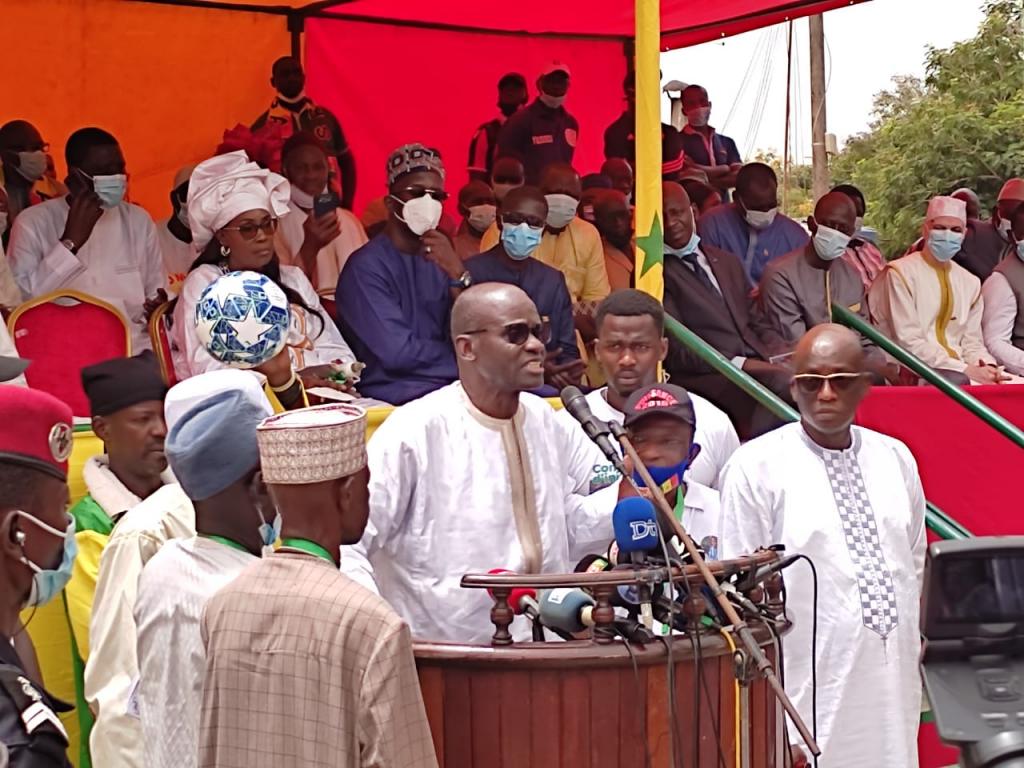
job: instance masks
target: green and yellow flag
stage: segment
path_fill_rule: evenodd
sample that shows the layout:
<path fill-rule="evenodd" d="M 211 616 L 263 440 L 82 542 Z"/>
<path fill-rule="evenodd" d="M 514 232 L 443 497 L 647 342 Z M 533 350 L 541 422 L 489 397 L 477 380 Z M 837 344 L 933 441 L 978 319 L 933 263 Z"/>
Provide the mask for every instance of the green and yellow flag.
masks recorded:
<path fill-rule="evenodd" d="M 659 63 L 660 49 L 660 0 L 635 0 L 636 112 L 635 138 L 636 156 L 636 208 L 635 212 L 636 240 L 636 287 L 652 295 L 660 301 L 663 296 L 663 231 L 661 179 L 662 163 L 660 101 L 661 96 Z"/>

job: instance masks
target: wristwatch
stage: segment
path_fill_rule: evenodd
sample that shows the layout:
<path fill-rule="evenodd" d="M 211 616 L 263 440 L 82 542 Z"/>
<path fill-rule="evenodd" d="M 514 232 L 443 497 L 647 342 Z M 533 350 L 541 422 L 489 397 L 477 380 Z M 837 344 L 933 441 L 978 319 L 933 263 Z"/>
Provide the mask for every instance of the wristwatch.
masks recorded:
<path fill-rule="evenodd" d="M 468 270 L 462 273 L 458 278 L 449 281 L 449 288 L 466 289 L 472 285 L 472 278 Z"/>
<path fill-rule="evenodd" d="M 77 246 L 75 242 L 69 238 L 63 238 L 60 242 L 64 247 L 75 255 Z"/>

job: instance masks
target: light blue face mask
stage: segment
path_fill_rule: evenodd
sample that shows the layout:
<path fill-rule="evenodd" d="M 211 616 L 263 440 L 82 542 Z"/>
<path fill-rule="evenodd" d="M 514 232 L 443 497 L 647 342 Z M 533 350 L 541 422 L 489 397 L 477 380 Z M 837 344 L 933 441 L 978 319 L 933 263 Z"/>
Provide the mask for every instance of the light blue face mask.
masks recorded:
<path fill-rule="evenodd" d="M 965 234 L 949 230 L 934 230 L 929 233 L 927 241 L 928 251 L 940 262 L 949 262 L 960 251 Z"/>
<path fill-rule="evenodd" d="M 14 513 L 30 520 L 34 526 L 51 535 L 63 538 L 64 545 L 61 563 L 56 569 L 43 569 L 23 555 L 20 560 L 33 571 L 33 580 L 26 607 L 42 606 L 48 603 L 62 591 L 70 579 L 73 564 L 78 552 L 75 534 L 75 522 L 73 518 L 69 521 L 67 529 L 63 532 L 45 523 L 34 516 L 19 510 Z M 21 533 L 20 543 L 24 548 L 24 538 L 27 534 Z"/>
<path fill-rule="evenodd" d="M 100 199 L 102 207 L 108 209 L 116 207 L 123 201 L 127 186 L 127 176 L 123 174 L 89 176 L 83 173 L 86 177 L 91 179 L 94 191 Z"/>
<path fill-rule="evenodd" d="M 843 255 L 848 247 L 851 237 L 840 231 L 823 225 L 819 225 L 812 241 L 814 249 L 818 256 L 825 261 L 832 261 Z"/>
<path fill-rule="evenodd" d="M 1019 258 L 1024 262 L 1024 240 L 1016 242 L 1016 252 Z"/>
<path fill-rule="evenodd" d="M 527 259 L 538 248 L 542 240 L 543 228 L 534 228 L 525 222 L 514 225 L 502 223 L 501 243 L 509 257 L 517 261 Z"/>
<path fill-rule="evenodd" d="M 694 230 L 687 244 L 679 248 L 672 248 L 666 243 L 664 247 L 665 253 L 673 255 L 679 258 L 695 253 L 701 240 L 698 234 Z"/>
<path fill-rule="evenodd" d="M 267 523 L 263 515 L 262 508 L 259 511 L 262 522 L 259 528 L 259 533 L 262 542 L 265 547 L 271 547 L 279 539 L 282 525 L 282 517 L 280 511 L 276 512 L 274 519 L 272 524 Z"/>

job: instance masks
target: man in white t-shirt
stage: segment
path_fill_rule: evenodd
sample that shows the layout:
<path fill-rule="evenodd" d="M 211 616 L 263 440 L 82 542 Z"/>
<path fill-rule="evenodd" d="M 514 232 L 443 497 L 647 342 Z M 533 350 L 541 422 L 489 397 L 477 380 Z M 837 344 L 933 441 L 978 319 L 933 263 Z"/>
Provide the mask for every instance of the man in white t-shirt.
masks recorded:
<path fill-rule="evenodd" d="M 633 392 L 658 381 L 658 365 L 667 355 L 668 343 L 664 333 L 664 310 L 657 300 L 642 291 L 627 289 L 613 292 L 598 306 L 595 317 L 597 335 L 596 354 L 607 376 L 608 386 L 589 393 L 586 398 L 593 413 L 603 421 L 623 423 L 625 402 Z M 699 484 L 717 489 L 720 472 L 740 443 L 736 431 L 725 413 L 706 399 L 689 392 L 696 418 L 693 441 L 701 447 L 689 470 L 688 477 Z M 619 474 L 604 458 L 597 447 L 593 446 L 595 469 L 592 491 L 615 482 Z M 569 413 L 562 411 L 557 416 L 576 427 L 573 431 L 582 445 L 591 442 Z"/>

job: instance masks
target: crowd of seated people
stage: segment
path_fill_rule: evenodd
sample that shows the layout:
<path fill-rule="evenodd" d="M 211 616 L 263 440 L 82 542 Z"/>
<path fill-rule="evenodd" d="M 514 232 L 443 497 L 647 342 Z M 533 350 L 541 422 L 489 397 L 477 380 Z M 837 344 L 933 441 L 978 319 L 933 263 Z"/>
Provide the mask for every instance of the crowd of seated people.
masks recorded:
<path fill-rule="evenodd" d="M 526 76 L 509 72 L 497 82 L 498 116 L 481 124 L 469 143 L 469 182 L 457 191 L 446 184 L 445 158 L 428 146 L 410 142 L 391 153 L 384 174 L 389 192 L 354 215 L 355 162 L 337 117 L 305 95 L 301 64 L 286 56 L 272 67 L 273 103 L 251 128 L 283 135 L 277 172 L 260 156 L 239 153 L 227 139 L 211 159 L 178 169 L 169 192 L 173 213 L 156 225 L 144 209 L 127 201 L 128 162 L 115 136 L 98 127 L 81 128 L 65 141 L 66 180 L 56 180 L 45 139 L 24 119 L 0 126 L 6 256 L 0 262 L 0 303 L 7 308 L 58 289 L 73 289 L 101 298 L 120 311 L 129 325 L 133 351 L 149 348 L 148 318 L 169 297 L 171 362 L 178 380 L 221 365 L 205 352 L 188 320 L 203 289 L 225 270 L 255 269 L 282 285 L 296 309 L 289 345 L 292 366 L 305 386 L 339 386 L 328 377 L 332 365 L 358 360 L 367 365 L 357 394 L 398 406 L 456 379 L 448 322 L 453 298 L 475 282 L 515 283 L 540 307 L 549 327 L 543 394 L 573 383 L 596 388 L 605 382 L 595 359 L 594 309 L 610 292 L 634 286 L 635 80 L 624 79 L 625 110 L 604 132 L 605 160 L 598 169 L 573 166 L 578 120 L 570 113 L 572 70 L 555 60 L 540 71 L 532 101 Z M 868 201 L 853 185 L 841 184 L 820 200 L 805 226 L 779 211 L 777 177 L 767 164 L 742 162 L 733 140 L 710 127 L 711 101 L 706 89 L 694 83 L 681 92 L 685 128 L 662 124 L 665 308 L 677 319 L 782 398 L 790 401 L 788 356 L 803 333 L 830 319 L 834 302 L 848 307 L 954 382 L 992 383 L 1017 380 L 1022 339 L 1014 218 L 1024 201 L 1024 182 L 1013 178 L 1002 188 L 990 222 L 979 220 L 977 195 L 965 188 L 930 202 L 919 241 L 889 265 L 863 230 Z M 692 352 L 672 341 L 667 372 L 724 408 L 746 437 L 771 427 L 776 421 Z M 228 220 L 217 188 L 247 183 L 275 189 L 268 209 L 233 206 Z M 910 383 L 908 374 L 868 344 L 875 382 Z"/>
<path fill-rule="evenodd" d="M 498 81 L 498 116 L 480 125 L 469 144 L 469 182 L 458 191 L 447 184 L 448 158 L 412 137 L 369 174 L 388 191 L 355 214 L 356 165 L 338 119 L 305 95 L 301 65 L 289 56 L 273 64 L 274 102 L 251 128 L 284 134 L 276 171 L 265 158 L 228 144 L 176 172 L 169 193 L 173 213 L 159 224 L 128 198 L 128 162 L 116 137 L 97 126 L 77 129 L 65 141 L 66 179 L 56 180 L 42 135 L 24 119 L 0 126 L 1 305 L 7 309 L 59 289 L 77 290 L 107 302 L 123 315 L 136 354 L 82 370 L 94 430 L 106 451 L 85 464 L 87 496 L 72 508 L 80 556 L 67 592 L 84 697 L 98 721 L 90 739 L 94 764 L 194 766 L 199 742 L 205 765 L 216 765 L 226 740 L 241 754 L 245 747 L 201 687 L 220 678 L 215 654 L 231 654 L 220 633 L 241 598 L 213 597 L 242 573 L 276 597 L 286 583 L 253 569 L 272 542 L 307 540 L 280 528 L 257 472 L 288 472 L 256 437 L 272 414 L 314 403 L 312 388 L 340 390 L 339 397 L 400 406 L 356 462 L 320 478 L 309 447 L 302 483 L 270 479 L 277 508 L 293 509 L 285 524 L 297 532 L 308 504 L 369 509 L 331 533 L 330 563 L 346 544 L 345 568 L 380 589 L 368 612 L 395 631 L 383 681 L 367 675 L 368 689 L 396 678 L 415 689 L 408 634 L 463 641 L 486 640 L 486 619 L 464 612 L 442 627 L 420 604 L 444 604 L 462 572 L 503 562 L 533 572 L 566 570 L 596 528 L 604 537 L 620 479 L 571 420 L 523 392 L 551 396 L 570 385 L 583 387 L 594 412 L 648 437 L 641 453 L 678 471 L 672 497 L 710 554 L 718 552 L 726 466 L 741 444 L 779 426 L 779 419 L 665 330 L 666 316 L 680 322 L 741 370 L 803 413 L 830 376 L 850 377 L 850 389 L 834 389 L 852 410 L 869 384 L 916 384 L 916 378 L 865 340 L 830 325 L 835 306 L 846 307 L 955 383 L 996 383 L 1024 381 L 1024 179 L 1007 180 L 988 222 L 970 189 L 931 198 L 923 214 L 920 240 L 889 264 L 863 229 L 868 203 L 857 188 L 842 183 L 818 200 L 805 226 L 780 212 L 777 177 L 769 165 L 742 162 L 734 142 L 710 126 L 710 94 L 697 84 L 683 90 L 684 130 L 662 125 L 663 301 L 635 289 L 635 83 L 625 79 L 626 111 L 604 131 L 605 158 L 599 169 L 574 166 L 578 122 L 568 110 L 572 71 L 557 60 L 542 68 L 533 102 L 524 76 L 511 72 Z M 280 286 L 292 308 L 287 350 L 252 373 L 228 369 L 205 349 L 192 321 L 200 295 L 219 276 L 238 269 L 259 272 Z M 152 357 L 149 319 L 158 307 L 166 309 L 175 386 L 168 389 Z M 416 765 L 433 765 L 421 710 L 405 711 Z M 24 386 L 13 340 L 0 324 L 0 375 Z M 358 360 L 367 366 L 356 386 L 331 377 L 337 366 Z M 513 543 L 508 551 L 454 552 L 461 543 L 487 539 Z M 486 512 L 442 530 L 446 511 L 460 504 Z M 346 723 L 353 732 L 390 721 L 390 706 L 374 705 L 374 723 Z M 180 665 L 165 652 L 172 642 L 184 650 Z M 422 529 L 437 524 L 438 535 L 425 544 Z M 142 720 L 125 709 L 128 698 L 143 710 Z"/>

